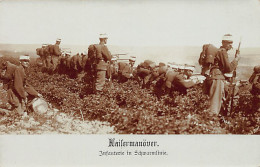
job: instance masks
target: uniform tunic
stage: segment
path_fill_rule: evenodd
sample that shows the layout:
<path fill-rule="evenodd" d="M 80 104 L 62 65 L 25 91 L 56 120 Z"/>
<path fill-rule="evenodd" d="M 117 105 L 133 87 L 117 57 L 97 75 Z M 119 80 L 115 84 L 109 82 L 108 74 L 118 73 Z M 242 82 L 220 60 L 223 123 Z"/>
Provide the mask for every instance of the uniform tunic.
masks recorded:
<path fill-rule="evenodd" d="M 59 63 L 59 57 L 61 54 L 61 52 L 58 44 L 55 44 L 53 48 L 52 62 L 53 66 L 53 71 L 56 70 Z"/>
<path fill-rule="evenodd" d="M 251 93 L 253 96 L 252 103 L 252 107 L 253 111 L 260 111 L 260 72 L 256 70 L 255 69 L 258 67 L 259 70 L 260 68 L 260 66 L 256 66 L 255 65 L 254 71 L 254 72 L 251 76 L 249 80 L 249 81 L 252 85 Z"/>
<path fill-rule="evenodd" d="M 26 77 L 23 66 L 21 65 L 18 66 L 17 65 L 14 71 L 12 80 L 10 80 L 9 84 L 9 88 L 7 92 L 8 94 L 8 101 L 14 108 L 19 114 L 23 113 L 25 109 L 25 105 L 22 102 L 22 100 L 26 99 L 28 95 L 37 96 L 38 96 L 38 92 L 31 86 L 26 82 Z"/>
<path fill-rule="evenodd" d="M 97 54 L 97 62 L 96 71 L 97 69 L 96 77 L 95 88 L 97 91 L 101 91 L 103 89 L 105 82 L 106 73 L 108 64 L 107 62 L 109 61 L 110 62 L 112 57 L 111 54 L 108 49 L 106 45 L 102 42 L 101 42 L 97 45 L 95 45 Z"/>
<path fill-rule="evenodd" d="M 221 47 L 218 52 L 214 61 L 215 61 L 214 65 L 211 70 L 210 73 L 210 77 L 212 81 L 210 85 L 209 95 L 210 101 L 210 111 L 214 113 L 219 114 L 222 105 L 224 101 L 224 97 L 225 93 L 224 88 L 224 82 L 225 78 L 224 73 L 228 73 L 231 72 L 237 67 L 238 61 L 235 59 L 230 63 L 228 59 L 228 54 L 226 49 L 222 47 Z"/>
<path fill-rule="evenodd" d="M 132 69 L 130 65 L 127 63 L 123 62 L 119 62 L 118 65 L 118 77 L 119 81 L 125 81 L 130 78 L 131 78 L 132 73 Z"/>
<path fill-rule="evenodd" d="M 176 88 L 186 89 L 191 87 L 195 85 L 195 83 L 190 80 L 186 80 L 184 76 L 184 75 L 174 71 L 170 70 L 171 71 L 167 71 L 166 76 L 165 74 L 166 81 L 165 83 L 167 88 L 171 89 L 174 86 L 178 87 Z"/>

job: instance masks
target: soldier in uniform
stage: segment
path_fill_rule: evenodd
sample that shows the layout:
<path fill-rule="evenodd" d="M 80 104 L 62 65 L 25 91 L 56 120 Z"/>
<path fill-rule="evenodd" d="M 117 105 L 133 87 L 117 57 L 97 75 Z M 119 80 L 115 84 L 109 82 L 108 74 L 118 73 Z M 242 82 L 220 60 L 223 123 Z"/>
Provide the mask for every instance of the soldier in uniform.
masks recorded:
<path fill-rule="evenodd" d="M 46 66 L 46 56 L 44 52 L 45 48 L 46 50 L 47 44 L 43 44 L 41 50 L 40 51 L 40 55 L 39 55 L 41 59 L 42 63 L 42 67 L 45 68 L 46 68 L 47 64 Z"/>
<path fill-rule="evenodd" d="M 253 103 L 252 107 L 252 110 L 255 111 L 260 111 L 260 65 L 254 67 L 254 71 L 249 80 L 249 81 L 252 85 L 251 93 L 253 96 L 252 105 Z"/>
<path fill-rule="evenodd" d="M 150 60 L 145 60 L 144 62 L 140 63 L 137 67 L 137 71 L 138 81 L 139 79 L 142 80 L 138 82 L 141 82 L 142 88 L 147 88 L 149 85 L 150 77 L 151 79 L 153 70 L 156 66 L 155 62 L 154 62 Z"/>
<path fill-rule="evenodd" d="M 44 61 L 43 64 L 45 64 L 45 67 L 48 72 L 51 68 L 51 60 L 52 60 L 48 45 L 48 44 L 44 47 L 43 48 Z"/>
<path fill-rule="evenodd" d="M 222 107 L 223 110 L 224 99 L 225 91 L 224 89 L 225 87 L 224 83 L 225 79 L 225 78 L 224 74 L 232 72 L 237 66 L 240 56 L 238 55 L 230 64 L 228 57 L 228 52 L 232 47 L 233 42 L 232 35 L 228 34 L 226 34 L 225 36 L 224 34 L 222 41 L 222 45 L 218 51 L 214 61 L 214 64 L 210 71 L 209 86 L 210 109 L 211 112 L 222 115 L 222 113 L 220 113 Z"/>
<path fill-rule="evenodd" d="M 25 70 L 29 65 L 29 56 L 21 55 L 19 59 L 20 59 L 20 65 L 15 67 L 14 71 L 12 75 L 12 79 L 10 81 L 9 79 L 8 89 L 7 93 L 8 101 L 12 106 L 12 110 L 20 115 L 23 115 L 26 108 L 25 104 L 26 105 L 28 101 L 28 97 L 40 97 L 41 95 L 31 86 L 27 83 L 26 78 Z"/>
<path fill-rule="evenodd" d="M 133 67 L 135 60 L 132 56 L 129 60 L 129 63 L 123 62 L 119 62 L 118 65 L 118 81 L 121 82 L 125 82 L 129 79 L 133 77 Z"/>
<path fill-rule="evenodd" d="M 61 39 L 58 38 L 56 41 L 55 45 L 53 46 L 53 50 L 52 61 L 53 69 L 52 69 L 53 71 L 57 70 L 57 68 L 59 64 L 59 58 L 61 55 L 61 51 L 59 46 L 61 42 Z"/>
<path fill-rule="evenodd" d="M 97 93 L 102 91 L 105 83 L 106 78 L 106 74 L 108 63 L 111 62 L 111 58 L 112 58 L 111 54 L 106 45 L 107 44 L 107 40 L 108 38 L 107 34 L 100 34 L 99 41 L 100 39 L 100 43 L 97 45 L 96 46 L 96 54 L 97 58 L 96 71 L 96 75 L 95 80 L 96 78 L 95 85 L 95 90 Z"/>
<path fill-rule="evenodd" d="M 176 90 L 185 94 L 187 89 L 192 87 L 197 84 L 197 81 L 191 80 L 189 78 L 192 74 L 194 70 L 195 69 L 191 67 L 179 66 L 181 67 L 177 68 L 185 73 L 181 73 L 175 68 L 172 69 L 174 70 L 168 70 L 165 75 L 165 81 L 166 91 L 167 93 L 171 93 L 171 91 Z"/>

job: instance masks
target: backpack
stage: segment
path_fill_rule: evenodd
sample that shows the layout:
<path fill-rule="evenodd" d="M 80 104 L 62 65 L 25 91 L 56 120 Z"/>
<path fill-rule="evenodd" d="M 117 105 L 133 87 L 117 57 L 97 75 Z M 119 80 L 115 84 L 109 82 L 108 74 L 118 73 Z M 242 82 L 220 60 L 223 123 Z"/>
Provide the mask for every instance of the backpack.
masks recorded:
<path fill-rule="evenodd" d="M 96 62 L 97 58 L 97 49 L 95 44 L 91 44 L 90 46 L 89 44 L 88 51 L 88 55 L 87 64 L 97 64 L 97 60 Z"/>
<path fill-rule="evenodd" d="M 37 48 L 36 50 L 36 54 L 40 56 L 41 52 L 40 54 L 42 48 Z"/>
<path fill-rule="evenodd" d="M 205 75 L 205 72 L 210 69 L 210 66 L 214 64 L 214 61 L 218 51 L 218 47 L 217 49 L 214 45 L 210 44 L 204 44 L 202 48 L 202 52 L 200 54 L 199 63 L 202 67 L 202 71 L 201 74 L 204 75 Z"/>
<path fill-rule="evenodd" d="M 6 63 L 6 70 L 4 75 L 3 78 L 7 80 L 12 80 L 14 76 L 14 73 L 16 69 L 18 66 L 14 64 L 9 62 L 8 60 Z"/>
<path fill-rule="evenodd" d="M 6 61 L 5 64 L 6 68 L 4 72 L 2 73 L 0 77 L 3 81 L 3 89 L 8 90 L 9 84 L 9 82 L 13 80 L 15 70 L 17 67 L 17 65 L 13 64 L 8 61 Z"/>
<path fill-rule="evenodd" d="M 47 47 L 50 54 L 53 55 L 54 53 L 54 45 L 48 45 Z"/>
<path fill-rule="evenodd" d="M 252 81 L 252 85 L 251 94 L 256 95 L 260 95 L 260 74 L 255 74 L 255 75 Z"/>

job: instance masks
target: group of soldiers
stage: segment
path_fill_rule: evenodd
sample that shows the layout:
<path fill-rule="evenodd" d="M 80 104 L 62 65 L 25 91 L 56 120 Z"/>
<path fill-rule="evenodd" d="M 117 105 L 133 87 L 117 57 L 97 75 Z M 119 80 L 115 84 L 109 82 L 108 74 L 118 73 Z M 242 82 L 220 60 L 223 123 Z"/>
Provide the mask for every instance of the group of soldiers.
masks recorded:
<path fill-rule="evenodd" d="M 62 51 L 59 47 L 61 40 L 57 39 L 55 45 L 44 45 L 36 50 L 42 63 L 42 68 L 47 70 L 48 72 L 69 71 L 74 71 L 79 72 L 84 71 L 88 75 L 93 76 L 93 92 L 101 95 L 106 81 L 110 81 L 116 78 L 120 82 L 124 82 L 130 79 L 137 80 L 143 88 L 151 88 L 159 98 L 164 94 L 172 94 L 173 91 L 179 91 L 185 94 L 187 89 L 192 87 L 199 83 L 203 82 L 205 93 L 209 95 L 210 105 L 210 111 L 218 115 L 225 116 L 227 109 L 226 100 L 227 102 L 227 93 L 226 89 L 227 85 L 234 85 L 234 77 L 225 74 L 235 71 L 240 58 L 238 50 L 233 62 L 229 62 L 228 57 L 228 51 L 232 48 L 233 40 L 230 34 L 224 35 L 222 41 L 222 45 L 216 52 L 211 64 L 207 68 L 206 70 L 202 70 L 203 76 L 196 77 L 193 74 L 195 66 L 189 65 L 182 65 L 174 63 L 170 63 L 166 64 L 162 62 L 157 65 L 156 63 L 150 60 L 146 60 L 138 65 L 136 68 L 134 67 L 135 57 L 131 57 L 128 61 L 122 62 L 116 55 L 112 55 L 106 46 L 108 37 L 106 34 L 100 34 L 99 39 L 101 43 L 90 45 L 88 49 L 88 53 L 82 53 L 71 56 L 71 52 Z M 24 109 L 24 105 L 27 101 L 28 96 L 40 97 L 41 95 L 30 86 L 26 80 L 24 69 L 28 67 L 29 57 L 22 55 L 20 58 L 20 65 L 15 68 L 14 66 L 9 79 L 7 73 L 1 78 L 7 78 L 9 82 L 8 89 L 8 96 L 9 102 L 18 113 L 23 113 Z M 260 67 L 257 66 L 249 80 L 253 87 L 251 92 L 254 96 L 256 106 L 255 107 L 259 112 L 260 106 Z M 233 92 L 233 96 L 237 91 L 237 87 L 234 87 Z M 7 61 L 5 65 L 6 68 L 11 68 Z M 228 99 L 232 99 L 230 95 Z"/>
<path fill-rule="evenodd" d="M 37 55 L 39 55 L 41 60 L 42 66 L 48 70 L 53 72 L 56 71 L 58 66 L 60 57 L 62 53 L 60 48 L 59 46 L 61 42 L 61 39 L 58 38 L 56 41 L 57 42 L 53 45 L 49 44 L 44 44 L 43 43 L 42 48 L 37 48 L 36 51 Z"/>

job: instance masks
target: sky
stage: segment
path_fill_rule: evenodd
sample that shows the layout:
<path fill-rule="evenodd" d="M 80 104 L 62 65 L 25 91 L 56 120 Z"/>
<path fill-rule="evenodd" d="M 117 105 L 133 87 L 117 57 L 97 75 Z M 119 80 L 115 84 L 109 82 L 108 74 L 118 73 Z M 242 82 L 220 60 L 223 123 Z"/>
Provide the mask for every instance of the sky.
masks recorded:
<path fill-rule="evenodd" d="M 99 1 L 85 0 L 67 1 L 63 0 L 55 1 L 47 1 L 13 0 L 9 1 L 5 0 L 0 0 L 0 43 L 21 44 L 32 44 L 55 43 L 56 38 L 62 38 L 62 44 L 88 45 L 92 43 L 98 43 L 98 37 L 100 33 L 107 33 L 109 37 L 108 42 L 109 45 L 129 46 L 201 46 L 206 43 L 211 43 L 219 46 L 223 35 L 228 33 L 234 35 L 234 45 L 238 44 L 238 40 L 242 39 L 243 47 L 260 47 L 260 0 L 249 0 L 245 1 L 239 0 L 221 0 L 217 1 L 209 0 L 196 0 L 198 1 L 186 0 L 182 1 L 178 0 L 169 1 L 171 0 L 132 1 L 128 0 L 123 1 L 115 0 Z"/>

